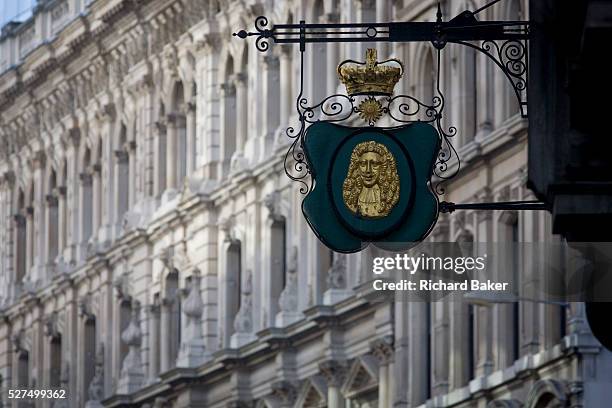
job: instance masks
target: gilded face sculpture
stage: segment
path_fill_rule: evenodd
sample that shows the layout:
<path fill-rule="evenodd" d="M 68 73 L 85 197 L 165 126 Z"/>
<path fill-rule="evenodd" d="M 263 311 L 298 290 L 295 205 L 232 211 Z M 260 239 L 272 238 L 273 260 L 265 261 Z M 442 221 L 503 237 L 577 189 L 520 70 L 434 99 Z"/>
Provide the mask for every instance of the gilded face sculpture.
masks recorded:
<path fill-rule="evenodd" d="M 343 198 L 346 206 L 353 212 L 367 218 L 375 218 L 387 216 L 397 203 L 399 199 L 399 178 L 394 157 L 384 145 L 373 141 L 358 143 L 353 150 L 346 178 L 343 184 Z"/>

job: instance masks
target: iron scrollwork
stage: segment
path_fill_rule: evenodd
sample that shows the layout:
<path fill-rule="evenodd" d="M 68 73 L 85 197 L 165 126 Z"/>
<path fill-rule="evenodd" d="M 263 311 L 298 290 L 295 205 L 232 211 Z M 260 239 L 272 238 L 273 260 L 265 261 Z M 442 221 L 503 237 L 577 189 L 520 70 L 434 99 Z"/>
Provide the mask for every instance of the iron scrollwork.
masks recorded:
<path fill-rule="evenodd" d="M 522 117 L 527 117 L 527 99 L 528 69 L 528 46 L 526 40 L 507 40 L 502 42 L 490 40 L 486 40 L 479 45 L 461 41 L 455 42 L 474 49 L 485 55 L 498 66 L 511 84 L 519 105 Z"/>

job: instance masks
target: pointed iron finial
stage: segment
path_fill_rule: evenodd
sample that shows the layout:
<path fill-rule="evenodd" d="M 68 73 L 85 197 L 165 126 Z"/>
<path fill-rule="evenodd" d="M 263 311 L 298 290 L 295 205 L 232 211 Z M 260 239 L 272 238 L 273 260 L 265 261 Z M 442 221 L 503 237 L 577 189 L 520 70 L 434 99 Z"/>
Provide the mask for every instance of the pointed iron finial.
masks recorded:
<path fill-rule="evenodd" d="M 442 22 L 442 14 L 440 1 L 438 1 L 437 4 L 437 15 L 436 13 L 437 18 L 437 22 Z"/>

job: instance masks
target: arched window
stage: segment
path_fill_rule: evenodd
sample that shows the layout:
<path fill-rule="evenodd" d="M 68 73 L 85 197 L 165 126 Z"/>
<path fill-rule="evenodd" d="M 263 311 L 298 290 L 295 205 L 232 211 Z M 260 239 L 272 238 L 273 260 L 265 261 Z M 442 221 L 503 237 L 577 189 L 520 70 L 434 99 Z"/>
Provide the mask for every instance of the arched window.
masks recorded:
<path fill-rule="evenodd" d="M 117 219 L 120 223 L 124 215 L 129 210 L 130 200 L 130 184 L 132 183 L 130 171 L 130 157 L 127 145 L 127 129 L 124 123 L 121 123 L 117 149 L 115 150 L 117 186 L 116 191 Z"/>
<path fill-rule="evenodd" d="M 93 204 L 94 212 L 93 210 L 94 218 L 92 233 L 95 238 L 101 225 L 103 208 L 102 207 L 103 201 L 102 196 L 102 181 L 101 177 L 102 173 L 103 153 L 103 144 L 101 138 L 97 145 L 96 156 L 94 162 L 92 163 L 93 189 L 93 195 L 94 199 Z"/>
<path fill-rule="evenodd" d="M 35 264 L 35 260 L 38 249 L 36 243 L 35 230 L 34 221 L 35 217 L 34 196 L 35 192 L 33 183 L 30 182 L 28 198 L 27 196 L 26 214 L 27 222 L 26 220 L 27 249 L 28 253 L 27 260 L 27 270 L 29 271 L 34 264 Z"/>
<path fill-rule="evenodd" d="M 60 196 L 59 217 L 59 226 L 58 224 L 60 239 L 60 243 L 59 247 L 60 255 L 68 243 L 68 233 L 71 221 L 68 219 L 69 215 L 67 199 L 67 195 L 68 173 L 68 162 L 64 159 L 62 166 L 61 184 L 58 191 Z"/>
<path fill-rule="evenodd" d="M 163 102 L 160 102 L 158 113 L 158 119 L 156 123 L 156 141 L 155 139 L 156 147 L 155 151 L 156 165 L 157 164 L 154 191 L 155 189 L 155 195 L 158 197 L 166 190 L 167 186 L 167 137 L 166 114 L 165 106 Z"/>
<path fill-rule="evenodd" d="M 225 66 L 224 78 L 221 85 L 222 100 L 221 111 L 221 160 L 219 172 L 221 176 L 226 174 L 229 170 L 230 161 L 233 154 L 236 149 L 236 88 L 234 82 L 234 58 L 229 54 Z"/>
<path fill-rule="evenodd" d="M 457 322 L 457 326 L 461 326 L 464 322 L 464 316 L 466 317 L 467 323 L 464 327 L 466 338 L 455 338 L 454 341 L 458 341 L 459 347 L 455 348 L 460 350 L 461 355 L 459 357 L 464 359 L 465 363 L 462 366 L 463 370 L 460 374 L 461 380 L 458 385 L 463 386 L 468 384 L 470 380 L 476 378 L 476 369 L 477 363 L 476 359 L 477 353 L 476 342 L 478 338 L 476 320 L 477 316 L 475 306 L 470 303 L 466 304 L 462 302 L 459 304 L 461 308 L 460 313 L 455 313 L 455 317 L 459 317 L 461 321 Z M 462 257 L 474 257 L 474 237 L 472 233 L 464 229 L 455 239 L 459 247 Z"/>
<path fill-rule="evenodd" d="M 181 303 L 179 297 L 179 274 L 177 270 L 172 270 L 166 277 L 165 281 L 164 294 L 161 304 L 161 336 L 160 342 L 162 350 L 161 361 L 161 371 L 163 372 L 175 367 L 181 339 Z"/>
<path fill-rule="evenodd" d="M 477 98 L 476 83 L 476 72 L 477 66 L 476 51 L 469 47 L 461 46 L 464 58 L 464 62 L 463 66 L 464 72 L 463 76 L 464 80 L 459 82 L 463 85 L 463 102 L 458 105 L 463 107 L 462 128 L 462 144 L 466 144 L 474 139 L 477 128 L 476 105 Z"/>
<path fill-rule="evenodd" d="M 83 353 L 84 351 L 83 366 L 83 389 L 87 390 L 90 386 L 94 377 L 96 362 L 96 349 L 97 345 L 96 338 L 96 319 L 94 315 L 85 316 L 83 336 Z"/>
<path fill-rule="evenodd" d="M 90 149 L 86 147 L 83 157 L 80 178 L 80 183 L 81 197 L 80 201 L 82 206 L 81 213 L 81 244 L 86 244 L 91 236 L 92 234 L 93 222 L 93 208 L 92 195 L 93 191 L 91 170 L 92 166 Z"/>
<path fill-rule="evenodd" d="M 174 157 L 168 159 L 174 162 L 170 165 L 174 165 L 177 179 L 175 187 L 180 188 L 187 174 L 187 137 L 185 103 L 184 88 L 182 82 L 177 82 L 174 89 L 173 102 L 174 110 L 174 114 L 173 118 L 174 122 L 173 126 L 175 127 L 174 132 L 176 150 L 174 153 Z"/>
<path fill-rule="evenodd" d="M 59 238 L 58 227 L 59 219 L 57 187 L 57 178 L 55 170 L 51 168 L 48 184 L 48 190 L 46 198 L 47 206 L 47 243 L 48 247 L 47 258 L 47 263 L 54 263 L 58 253 L 58 246 Z"/>
<path fill-rule="evenodd" d="M 500 271 L 503 275 L 499 277 L 505 281 L 512 282 L 513 287 L 516 295 L 520 288 L 521 276 L 520 239 L 519 221 L 518 212 L 504 212 L 499 219 L 499 237 L 498 241 L 506 244 L 500 257 L 501 266 Z M 498 305 L 498 310 L 500 314 L 500 319 L 499 328 L 503 331 L 499 333 L 500 343 L 499 347 L 500 353 L 500 363 L 502 367 L 507 367 L 520 357 L 520 302 L 515 302 L 505 305 Z"/>
<path fill-rule="evenodd" d="M 424 51 L 422 63 L 422 69 L 420 77 L 419 93 L 422 97 L 422 102 L 428 105 L 432 105 L 434 96 L 437 94 L 436 88 L 437 76 L 436 67 L 434 60 L 433 52 L 428 45 Z"/>
<path fill-rule="evenodd" d="M 271 234 L 270 241 L 271 254 L 270 252 L 272 269 L 270 272 L 270 285 L 271 305 L 270 316 L 275 317 L 278 311 L 278 302 L 281 294 L 285 287 L 287 278 L 286 274 L 287 264 L 286 231 L 286 222 L 284 217 L 277 217 L 273 222 L 271 226 Z"/>
<path fill-rule="evenodd" d="M 230 337 L 234 332 L 234 320 L 240 308 L 241 304 L 242 278 L 242 248 L 240 240 L 235 240 L 228 247 L 226 255 L 226 263 L 225 284 L 226 288 L 225 299 L 225 322 L 226 334 L 225 341 L 228 342 Z"/>
<path fill-rule="evenodd" d="M 187 147 L 187 158 L 186 162 L 188 163 L 187 170 L 188 174 L 194 171 L 198 164 L 198 157 L 202 155 L 201 143 L 198 143 L 197 118 L 198 118 L 197 111 L 197 83 L 194 81 L 191 86 L 191 104 L 186 106 L 187 112 L 187 136 L 188 140 Z"/>
<path fill-rule="evenodd" d="M 30 365 L 29 352 L 26 350 L 22 349 L 17 352 L 18 353 L 17 360 L 17 386 L 20 388 L 26 388 L 30 386 Z"/>
<path fill-rule="evenodd" d="M 14 216 L 15 226 L 14 232 L 15 236 L 14 240 L 15 244 L 15 276 L 17 285 L 21 283 L 26 274 L 27 268 L 26 262 L 27 252 L 27 240 L 26 225 L 27 219 L 25 215 L 26 211 L 25 204 L 25 196 L 23 191 L 19 188 L 17 203 L 17 210 Z"/>
<path fill-rule="evenodd" d="M 59 388 L 60 384 L 62 360 L 62 337 L 60 333 L 57 333 L 50 337 L 50 341 L 49 350 L 50 350 L 49 357 L 50 361 L 49 368 L 49 386 Z"/>

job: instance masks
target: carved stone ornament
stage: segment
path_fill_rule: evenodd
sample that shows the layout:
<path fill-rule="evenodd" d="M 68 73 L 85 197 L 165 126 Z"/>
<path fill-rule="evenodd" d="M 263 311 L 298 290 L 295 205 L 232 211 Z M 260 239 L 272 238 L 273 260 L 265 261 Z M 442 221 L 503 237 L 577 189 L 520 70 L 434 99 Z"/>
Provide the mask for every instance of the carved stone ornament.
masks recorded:
<path fill-rule="evenodd" d="M 347 285 L 346 276 L 346 254 L 334 254 L 334 259 L 331 267 L 329 268 L 328 273 L 327 282 L 330 289 L 346 289 Z"/>
<path fill-rule="evenodd" d="M 252 272 L 247 270 L 247 276 L 245 284 L 241 294 L 241 306 L 234 320 L 234 328 L 237 333 L 251 333 L 253 329 L 252 314 Z"/>
<path fill-rule="evenodd" d="M 298 305 L 298 278 L 297 274 L 298 256 L 298 247 L 293 245 L 287 266 L 286 275 L 286 284 L 279 298 L 279 307 L 282 312 L 293 312 L 297 311 Z"/>
<path fill-rule="evenodd" d="M 104 350 L 104 346 L 101 342 L 96 352 L 95 364 L 95 368 L 94 375 L 89 385 L 88 390 L 88 400 L 87 405 L 93 405 L 90 403 L 100 402 L 104 397 L 104 356 L 105 352 Z"/>

